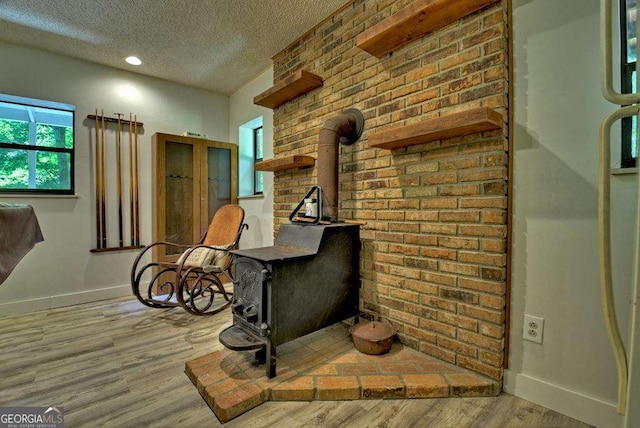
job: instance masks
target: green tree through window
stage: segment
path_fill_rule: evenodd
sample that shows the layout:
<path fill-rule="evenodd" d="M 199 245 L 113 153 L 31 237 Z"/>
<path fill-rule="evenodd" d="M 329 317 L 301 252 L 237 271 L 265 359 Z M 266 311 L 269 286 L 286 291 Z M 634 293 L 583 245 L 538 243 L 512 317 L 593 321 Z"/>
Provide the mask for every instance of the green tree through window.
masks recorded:
<path fill-rule="evenodd" d="M 31 105 L 0 101 L 0 192 L 73 193 L 74 147 L 73 112 Z"/>

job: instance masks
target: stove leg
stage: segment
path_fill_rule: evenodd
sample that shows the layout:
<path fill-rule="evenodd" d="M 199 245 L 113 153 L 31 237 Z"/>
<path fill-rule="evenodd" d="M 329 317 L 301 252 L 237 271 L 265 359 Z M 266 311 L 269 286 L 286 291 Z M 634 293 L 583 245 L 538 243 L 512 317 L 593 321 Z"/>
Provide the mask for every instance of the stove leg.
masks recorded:
<path fill-rule="evenodd" d="M 266 372 L 268 378 L 272 378 L 276 376 L 276 348 L 270 339 L 266 345 L 266 357 L 267 363 Z"/>

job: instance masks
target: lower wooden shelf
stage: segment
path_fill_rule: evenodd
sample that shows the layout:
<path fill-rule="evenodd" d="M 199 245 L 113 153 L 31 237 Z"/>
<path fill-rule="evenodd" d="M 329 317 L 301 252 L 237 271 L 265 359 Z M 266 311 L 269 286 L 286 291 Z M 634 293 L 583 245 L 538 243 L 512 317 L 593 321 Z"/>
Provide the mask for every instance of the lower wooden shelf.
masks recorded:
<path fill-rule="evenodd" d="M 281 158 L 262 161 L 255 164 L 255 170 L 260 171 L 277 171 L 294 168 L 298 168 L 311 167 L 315 165 L 315 158 L 304 155 L 292 155 Z"/>
<path fill-rule="evenodd" d="M 374 148 L 389 149 L 395 149 L 429 142 L 498 129 L 503 127 L 503 119 L 501 114 L 487 107 L 479 107 L 425 120 L 417 124 L 395 128 L 369 135 L 369 146 Z"/>

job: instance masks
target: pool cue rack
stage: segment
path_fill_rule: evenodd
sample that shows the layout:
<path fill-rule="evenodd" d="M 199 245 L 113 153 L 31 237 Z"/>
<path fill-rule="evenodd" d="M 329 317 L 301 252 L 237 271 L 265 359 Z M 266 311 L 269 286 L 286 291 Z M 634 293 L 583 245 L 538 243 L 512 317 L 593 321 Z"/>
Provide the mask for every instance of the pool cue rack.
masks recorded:
<path fill-rule="evenodd" d="M 90 114 L 86 116 L 94 126 L 94 145 L 93 155 L 96 221 L 96 245 L 90 252 L 95 253 L 130 250 L 144 248 L 140 243 L 139 198 L 138 145 L 139 128 L 143 128 L 143 123 L 137 121 L 137 115 L 129 114 L 129 120 L 124 119 L 122 113 L 114 113 L 115 117 L 106 117 L 103 109 L 99 115 L 97 108 L 94 114 Z M 116 208 L 112 209 L 117 216 L 117 246 L 109 246 L 108 227 L 108 214 L 107 193 L 109 181 L 115 181 L 117 196 Z M 115 151 L 115 167 L 115 179 L 107 173 L 114 165 L 109 166 L 108 156 Z M 125 210 L 125 186 L 128 186 L 129 211 L 128 222 L 124 222 Z M 115 135 L 112 141 L 108 141 L 107 135 Z M 128 177 L 125 168 L 125 159 L 128 166 Z M 123 230 L 128 226 L 128 231 Z"/>

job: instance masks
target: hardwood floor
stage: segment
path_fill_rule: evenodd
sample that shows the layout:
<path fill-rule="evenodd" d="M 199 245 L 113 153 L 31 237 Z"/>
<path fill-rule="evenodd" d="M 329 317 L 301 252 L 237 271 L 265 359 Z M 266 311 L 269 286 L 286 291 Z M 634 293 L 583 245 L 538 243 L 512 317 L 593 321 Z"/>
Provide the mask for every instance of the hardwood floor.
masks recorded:
<path fill-rule="evenodd" d="M 188 360 L 220 348 L 217 338 L 219 331 L 231 322 L 228 310 L 211 318 L 192 317 L 179 309 L 157 310 L 145 307 L 132 299 L 117 299 L 17 316 L 0 317 L 0 406 L 64 406 L 66 427 L 195 427 L 222 426 L 184 373 L 184 363 Z M 302 427 L 307 426 L 338 427 L 588 427 L 580 422 L 507 394 L 498 397 L 413 400 L 373 400 L 326 402 L 268 402 L 227 423 L 224 427 Z"/>

